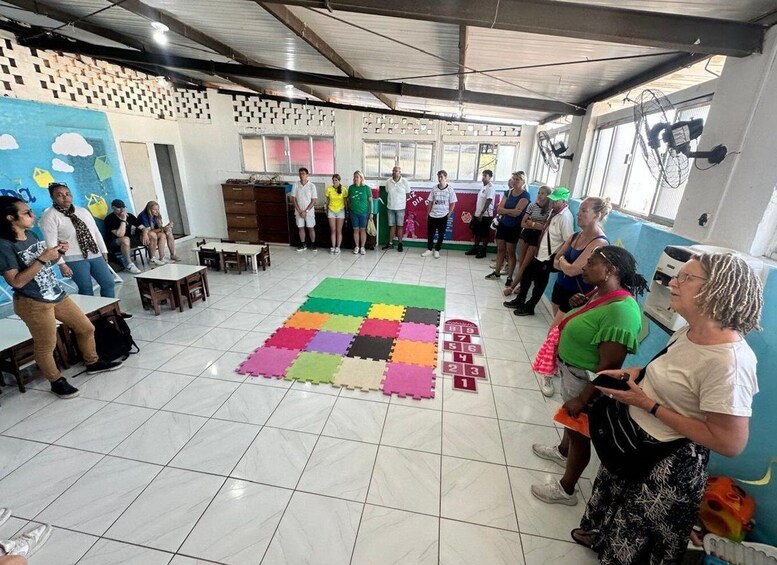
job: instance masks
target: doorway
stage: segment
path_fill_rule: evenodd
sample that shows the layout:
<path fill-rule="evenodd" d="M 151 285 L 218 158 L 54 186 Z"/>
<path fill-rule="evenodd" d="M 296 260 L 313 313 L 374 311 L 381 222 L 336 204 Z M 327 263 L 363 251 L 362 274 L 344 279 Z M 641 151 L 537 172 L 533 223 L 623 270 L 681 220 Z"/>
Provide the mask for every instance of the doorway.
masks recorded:
<path fill-rule="evenodd" d="M 179 172 L 176 159 L 174 145 L 155 144 L 154 146 L 166 207 L 168 219 L 173 222 L 173 232 L 176 237 L 186 236 L 188 223 L 183 207 L 181 206 L 182 194 Z"/>
<path fill-rule="evenodd" d="M 124 162 L 129 184 L 135 216 L 142 212 L 147 202 L 152 201 L 159 201 L 154 184 L 152 168 L 146 143 L 133 142 L 120 142 Z"/>

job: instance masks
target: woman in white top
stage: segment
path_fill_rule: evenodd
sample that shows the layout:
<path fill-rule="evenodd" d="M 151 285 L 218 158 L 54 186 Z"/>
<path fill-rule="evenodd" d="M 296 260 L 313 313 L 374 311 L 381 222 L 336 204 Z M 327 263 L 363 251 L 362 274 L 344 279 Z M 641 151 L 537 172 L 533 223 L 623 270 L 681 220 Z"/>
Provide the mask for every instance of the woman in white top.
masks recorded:
<path fill-rule="evenodd" d="M 629 391 L 600 388 L 603 393 L 630 406 L 629 413 L 643 439 L 667 442 L 678 440 L 668 455 L 646 471 L 641 479 L 626 477 L 601 467 L 580 528 L 571 531 L 574 541 L 598 551 L 601 564 L 679 563 L 685 551 L 707 482 L 706 467 L 710 450 L 731 458 L 742 452 L 748 441 L 752 397 L 758 392 L 755 355 L 742 336 L 758 327 L 763 303 L 763 290 L 759 278 L 740 257 L 728 253 L 700 255 L 687 262 L 670 284 L 671 307 L 688 321 L 688 325 L 674 334 L 665 353 L 647 364 L 644 380 L 638 385 L 633 381 L 641 371 L 639 367 L 628 368 Z M 602 371 L 618 375 L 622 371 Z"/>
<path fill-rule="evenodd" d="M 447 183 L 447 173 L 444 169 L 437 172 L 438 181 L 438 185 L 432 189 L 426 202 L 428 206 L 427 231 L 427 250 L 420 255 L 423 257 L 427 257 L 433 254 L 435 258 L 439 258 L 443 240 L 448 221 L 449 215 L 453 212 L 457 199 L 455 192 Z M 436 244 L 434 244 L 435 233 L 438 238 Z"/>
<path fill-rule="evenodd" d="M 50 183 L 49 191 L 54 206 L 45 210 L 39 223 L 47 247 L 55 247 L 61 244 L 68 243 L 68 249 L 58 262 L 63 277 L 71 277 L 78 288 L 78 293 L 84 295 L 93 295 L 92 277 L 99 283 L 101 297 L 115 298 L 114 277 L 107 263 L 108 252 L 106 245 L 93 217 L 87 209 L 74 206 L 72 194 L 66 184 Z"/>

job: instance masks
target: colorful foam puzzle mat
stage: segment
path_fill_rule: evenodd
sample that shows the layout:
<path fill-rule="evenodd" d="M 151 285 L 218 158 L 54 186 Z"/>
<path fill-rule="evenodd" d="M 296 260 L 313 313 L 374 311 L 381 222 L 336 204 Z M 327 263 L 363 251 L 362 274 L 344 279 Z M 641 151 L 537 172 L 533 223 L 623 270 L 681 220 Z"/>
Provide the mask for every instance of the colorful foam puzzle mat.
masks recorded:
<path fill-rule="evenodd" d="M 384 394 L 421 399 L 434 398 L 441 313 L 445 300 L 445 292 L 442 288 L 359 280 L 327 278 L 311 291 L 307 300 L 259 347 L 235 371 L 256 377 L 294 380 L 367 392 L 379 390 Z"/>

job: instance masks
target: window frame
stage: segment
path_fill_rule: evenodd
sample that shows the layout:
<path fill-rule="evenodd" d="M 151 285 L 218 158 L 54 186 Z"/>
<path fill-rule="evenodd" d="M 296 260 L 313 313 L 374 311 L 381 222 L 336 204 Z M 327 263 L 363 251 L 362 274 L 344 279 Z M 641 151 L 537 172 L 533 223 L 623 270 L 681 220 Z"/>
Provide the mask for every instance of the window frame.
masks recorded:
<path fill-rule="evenodd" d="M 481 155 L 486 154 L 482 152 L 482 146 L 487 145 L 491 145 L 494 149 L 493 153 L 495 160 L 492 169 L 496 175 L 498 159 L 499 147 L 504 146 L 514 147 L 513 159 L 509 169 L 511 173 L 514 171 L 519 158 L 521 142 L 517 141 L 508 143 L 502 143 L 491 141 L 485 141 L 475 140 L 469 141 L 463 139 L 459 141 L 442 142 L 442 158 L 440 163 L 442 168 L 444 168 L 444 158 L 446 147 L 458 146 L 457 157 L 456 175 L 451 175 L 452 171 L 447 171 L 449 174 L 448 181 L 464 183 L 471 182 L 476 182 L 480 180 L 481 176 L 479 165 Z M 478 150 L 475 165 L 474 178 L 462 178 L 458 177 L 459 172 L 461 165 L 461 157 L 462 153 L 461 148 L 464 145 L 478 145 Z M 494 181 L 506 182 L 510 179 L 497 179 L 495 176 Z"/>
<path fill-rule="evenodd" d="M 392 168 L 400 163 L 402 145 L 413 144 L 413 173 L 409 174 L 405 167 L 402 170 L 402 177 L 410 181 L 430 181 L 432 178 L 436 155 L 435 153 L 436 143 L 433 141 L 422 140 L 382 139 L 362 139 L 362 170 L 366 180 L 384 180 L 391 177 L 382 175 L 381 171 L 383 167 L 382 146 L 383 144 L 396 146 L 395 154 Z M 418 165 L 418 145 L 431 146 L 431 156 L 428 174 L 419 176 L 417 171 Z M 368 144 L 378 144 L 377 159 L 378 157 L 378 175 L 368 175 L 366 163 L 366 149 Z"/>
<path fill-rule="evenodd" d="M 659 215 L 655 213 L 658 206 L 661 193 L 660 181 L 656 179 L 655 182 L 648 214 L 644 214 L 626 207 L 623 205 L 632 175 L 635 159 L 643 157 L 639 154 L 637 136 L 635 132 L 630 151 L 627 155 L 628 161 L 627 167 L 617 201 L 613 198 L 611 202 L 613 208 L 625 214 L 670 227 L 674 225 L 675 219 Z M 613 131 L 607 151 L 607 157 L 599 189 L 594 191 L 591 185 L 594 175 L 594 167 L 597 157 L 599 139 L 603 130 L 611 128 L 615 130 L 621 125 L 633 123 L 633 119 L 628 116 L 615 119 L 603 121 L 597 125 L 593 142 L 593 151 L 587 165 L 586 170 L 584 195 L 598 197 L 602 195 L 612 162 L 613 149 L 617 136 L 617 131 Z M 701 98 L 676 104 L 672 123 L 676 123 L 683 112 L 712 105 L 712 96 L 706 96 Z M 682 187 L 683 193 L 687 184 L 687 180 Z"/>
<path fill-rule="evenodd" d="M 288 175 L 295 174 L 299 171 L 291 170 L 290 139 L 307 139 L 308 143 L 310 162 L 307 166 L 311 176 L 327 176 L 334 173 L 314 171 L 313 146 L 314 139 L 322 139 L 331 140 L 333 149 L 332 169 L 336 172 L 336 158 L 335 135 L 315 135 L 272 133 L 264 133 L 262 134 L 239 134 L 239 139 L 241 163 L 241 171 L 246 174 L 269 174 Z M 288 171 L 268 170 L 267 161 L 267 149 L 266 138 L 283 138 L 284 142 L 284 154 Z M 261 171 L 246 169 L 243 139 L 261 139 L 262 148 L 265 165 L 265 170 Z"/>

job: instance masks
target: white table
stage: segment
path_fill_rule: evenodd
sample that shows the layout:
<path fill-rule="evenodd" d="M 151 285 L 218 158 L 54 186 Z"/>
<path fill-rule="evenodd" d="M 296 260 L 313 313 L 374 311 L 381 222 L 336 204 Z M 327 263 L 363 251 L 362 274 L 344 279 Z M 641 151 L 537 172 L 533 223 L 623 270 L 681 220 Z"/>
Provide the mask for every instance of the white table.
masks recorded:
<path fill-rule="evenodd" d="M 223 252 L 235 252 L 246 257 L 250 262 L 253 272 L 258 274 L 259 257 L 268 245 L 248 244 L 216 243 L 218 244 L 214 244 L 216 251 Z"/>
<path fill-rule="evenodd" d="M 195 266 L 179 264 L 166 264 L 166 265 L 149 270 L 135 276 L 142 301 L 144 291 L 149 286 L 155 283 L 172 287 L 174 292 L 179 311 L 183 312 L 183 303 L 182 299 L 184 287 L 188 287 L 189 281 L 195 277 L 201 281 L 205 292 L 205 296 L 209 296 L 209 290 L 207 276 L 207 268 L 203 266 Z M 191 300 L 188 305 L 191 307 Z"/>
<path fill-rule="evenodd" d="M 98 296 L 92 296 L 76 294 L 72 294 L 68 297 L 89 317 L 96 315 L 101 315 L 110 312 L 114 312 L 120 316 L 119 299 L 115 298 L 110 298 Z"/>
<path fill-rule="evenodd" d="M 21 375 L 22 366 L 34 361 L 33 340 L 26 324 L 16 316 L 0 319 L 0 369 L 14 375 L 20 392 L 26 391 Z M 58 329 L 56 350 L 59 355 L 61 363 L 66 369 L 69 365 L 67 359 L 65 347 L 60 330 L 61 323 L 57 322 Z"/>

